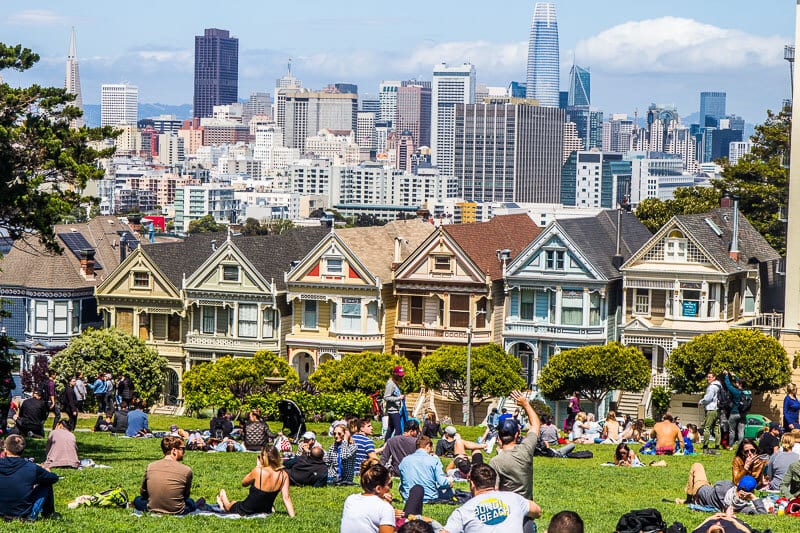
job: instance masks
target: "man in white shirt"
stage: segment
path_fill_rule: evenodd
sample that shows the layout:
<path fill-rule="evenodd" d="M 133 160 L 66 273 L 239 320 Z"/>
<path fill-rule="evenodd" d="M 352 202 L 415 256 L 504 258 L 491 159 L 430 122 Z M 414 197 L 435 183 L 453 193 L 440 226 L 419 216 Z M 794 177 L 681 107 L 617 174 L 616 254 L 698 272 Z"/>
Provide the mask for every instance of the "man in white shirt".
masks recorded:
<path fill-rule="evenodd" d="M 711 433 L 715 435 L 716 448 L 718 449 L 721 438 L 721 431 L 716 433 L 715 429 L 719 423 L 719 414 L 718 405 L 719 393 L 722 386 L 716 378 L 715 373 L 709 372 L 707 376 L 708 384 L 704 395 L 699 404 L 705 408 L 705 415 L 701 431 L 702 435 L 702 443 L 703 453 L 714 453 L 709 450 L 709 441 Z"/>

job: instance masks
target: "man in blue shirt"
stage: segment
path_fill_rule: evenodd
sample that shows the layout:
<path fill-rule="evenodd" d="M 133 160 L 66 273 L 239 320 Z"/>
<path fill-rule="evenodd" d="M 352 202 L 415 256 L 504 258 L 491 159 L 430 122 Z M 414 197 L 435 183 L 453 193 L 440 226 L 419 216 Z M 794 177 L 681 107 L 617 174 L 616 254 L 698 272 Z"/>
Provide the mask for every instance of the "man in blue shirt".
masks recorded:
<path fill-rule="evenodd" d="M 401 482 L 400 492 L 404 499 L 408 499 L 411 488 L 416 485 L 422 486 L 424 493 L 423 501 L 427 503 L 441 499 L 449 499 L 453 497 L 452 484 L 445 475 L 441 461 L 433 453 L 432 439 L 424 435 L 417 438 L 417 450 L 412 454 L 405 457 L 401 462 L 399 466 Z"/>
<path fill-rule="evenodd" d="M 141 400 L 134 400 L 134 408 L 128 412 L 128 425 L 125 433 L 127 437 L 133 437 L 140 436 L 145 433 L 149 432 L 148 419 L 147 415 L 142 410 Z"/>
<path fill-rule="evenodd" d="M 6 456 L 0 460 L 0 516 L 19 517 L 24 517 L 35 520 L 40 514 L 44 517 L 54 516 L 54 505 L 53 484 L 58 481 L 58 476 L 22 457 L 25 447 L 25 439 L 18 435 L 11 435 L 4 440 Z"/>
<path fill-rule="evenodd" d="M 101 414 L 107 412 L 105 399 L 107 388 L 103 373 L 98 373 L 96 380 L 90 385 L 97 402 L 98 412 Z"/>

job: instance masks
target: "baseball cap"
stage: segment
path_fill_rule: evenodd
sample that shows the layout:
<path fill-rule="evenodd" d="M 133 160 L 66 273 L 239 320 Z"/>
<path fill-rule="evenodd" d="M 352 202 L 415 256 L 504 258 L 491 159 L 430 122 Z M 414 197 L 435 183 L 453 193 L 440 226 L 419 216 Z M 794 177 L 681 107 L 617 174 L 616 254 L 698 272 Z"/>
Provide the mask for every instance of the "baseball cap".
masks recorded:
<path fill-rule="evenodd" d="M 178 426 L 174 424 L 170 426 L 170 430 L 171 432 L 175 432 L 178 431 Z"/>
<path fill-rule="evenodd" d="M 403 367 L 398 365 L 394 367 L 392 373 L 395 375 L 402 377 L 406 374 Z"/>
<path fill-rule="evenodd" d="M 310 431 L 306 431 L 302 436 L 303 441 L 304 440 L 307 440 L 316 439 L 316 436 L 314 432 Z"/>
<path fill-rule="evenodd" d="M 780 430 L 781 428 L 780 424 L 779 424 L 776 422 L 771 422 L 769 425 L 769 429 L 772 430 L 772 429 L 776 429 Z"/>
<path fill-rule="evenodd" d="M 498 428 L 498 435 L 502 437 L 503 436 L 513 436 L 519 431 L 519 427 L 516 421 L 511 418 L 509 418 L 502 421 Z"/>
<path fill-rule="evenodd" d="M 749 475 L 744 475 L 740 480 L 737 487 L 739 491 L 740 490 L 747 492 L 753 492 L 757 485 L 757 481 L 754 477 Z"/>
<path fill-rule="evenodd" d="M 445 426 L 444 432 L 451 436 L 455 436 L 457 433 L 457 432 L 456 428 L 450 425 L 446 427 Z"/>
<path fill-rule="evenodd" d="M 472 465 L 469 459 L 462 456 L 460 456 L 454 459 L 454 463 L 458 469 L 462 474 L 466 475 L 470 472 Z"/>
<path fill-rule="evenodd" d="M 405 431 L 418 431 L 420 427 L 419 422 L 415 419 L 412 418 L 407 420 L 404 426 Z"/>

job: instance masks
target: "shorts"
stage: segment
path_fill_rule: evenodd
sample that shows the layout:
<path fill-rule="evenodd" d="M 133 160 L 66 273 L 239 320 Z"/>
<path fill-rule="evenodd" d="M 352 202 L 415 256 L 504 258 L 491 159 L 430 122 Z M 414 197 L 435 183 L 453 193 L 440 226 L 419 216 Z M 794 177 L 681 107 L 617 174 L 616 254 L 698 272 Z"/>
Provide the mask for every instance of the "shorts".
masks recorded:
<path fill-rule="evenodd" d="M 657 455 L 673 455 L 675 450 L 674 451 L 674 447 L 657 447 L 655 453 Z"/>

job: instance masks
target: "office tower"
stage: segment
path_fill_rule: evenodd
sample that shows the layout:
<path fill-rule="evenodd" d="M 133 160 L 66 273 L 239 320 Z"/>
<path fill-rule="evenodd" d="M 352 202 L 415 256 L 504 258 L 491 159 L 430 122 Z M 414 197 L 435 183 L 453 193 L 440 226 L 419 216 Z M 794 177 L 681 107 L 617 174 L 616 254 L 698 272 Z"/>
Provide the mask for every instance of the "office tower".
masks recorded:
<path fill-rule="evenodd" d="M 551 3 L 536 2 L 531 25 L 528 54 L 527 69 L 527 99 L 537 99 L 540 105 L 546 107 L 558 107 L 560 79 L 559 46 L 555 4 Z"/>
<path fill-rule="evenodd" d="M 376 120 L 379 116 L 380 112 L 380 102 L 379 98 L 375 95 L 371 94 L 363 94 L 359 96 L 359 110 L 361 111 L 374 113 Z"/>
<path fill-rule="evenodd" d="M 250 120 L 256 115 L 272 117 L 272 99 L 270 93 L 266 92 L 252 92 L 247 102 L 243 104 L 242 122 L 245 124 L 249 124 Z"/>
<path fill-rule="evenodd" d="M 744 131 L 745 123 L 744 119 L 734 114 L 732 114 L 720 120 L 720 127 L 724 128 L 728 128 L 734 130 Z"/>
<path fill-rule="evenodd" d="M 341 94 L 304 91 L 285 94 L 285 112 L 284 143 L 286 147 L 304 150 L 306 138 L 317 134 L 321 129 L 356 131 L 358 99 L 356 94 Z"/>
<path fill-rule="evenodd" d="M 70 105 L 79 108 L 83 113 L 81 86 L 79 68 L 76 50 L 75 35 L 75 31 L 73 26 L 70 36 L 69 48 L 66 65 L 65 86 L 66 92 L 76 97 Z M 82 116 L 71 121 L 72 128 L 79 128 L 86 125 Z"/>
<path fill-rule="evenodd" d="M 508 92 L 508 96 L 515 98 L 526 98 L 526 86 L 524 82 L 513 81 L 509 83 Z"/>
<path fill-rule="evenodd" d="M 700 113 L 699 122 L 701 127 L 709 126 L 718 127 L 718 121 L 726 115 L 725 111 L 726 105 L 726 92 L 700 92 Z M 709 122 L 709 116 L 711 120 Z"/>
<path fill-rule="evenodd" d="M 569 91 L 559 91 L 559 103 L 558 107 L 561 109 L 566 109 L 568 106 L 569 95 Z"/>
<path fill-rule="evenodd" d="M 569 77 L 568 106 L 589 106 L 591 101 L 590 96 L 590 73 L 589 69 L 573 64 L 570 71 Z"/>
<path fill-rule="evenodd" d="M 669 180 L 681 176 L 683 172 L 683 163 L 679 154 L 670 154 L 659 152 L 632 151 L 625 155 L 625 160 L 631 161 L 630 205 L 635 208 L 645 198 L 659 198 L 660 182 Z"/>
<path fill-rule="evenodd" d="M 386 145 L 389 133 L 392 131 L 392 125 L 391 121 L 382 121 L 375 121 L 375 145 L 376 153 L 382 153 L 386 152 Z"/>
<path fill-rule="evenodd" d="M 397 92 L 397 121 L 394 129 L 399 133 L 409 132 L 412 136 L 415 146 L 430 146 L 431 114 L 431 88 L 418 85 L 402 85 Z"/>
<path fill-rule="evenodd" d="M 721 158 L 729 158 L 730 152 L 729 153 L 730 144 L 742 141 L 742 131 L 726 128 L 724 129 L 716 129 L 711 132 L 711 151 L 709 161 L 714 161 Z"/>
<path fill-rule="evenodd" d="M 616 153 L 607 153 L 596 151 L 577 151 L 572 153 L 562 168 L 561 181 L 561 205 L 589 208 L 615 208 L 618 202 L 620 189 L 625 190 L 617 182 L 617 176 L 612 168 L 612 161 L 622 162 L 622 154 Z M 630 161 L 625 161 L 625 166 L 630 169 Z"/>
<path fill-rule="evenodd" d="M 752 149 L 752 141 L 741 141 L 739 142 L 731 142 L 729 146 L 729 154 L 728 158 L 731 165 L 735 165 L 741 157 L 745 155 L 750 153 Z"/>
<path fill-rule="evenodd" d="M 211 28 L 205 30 L 203 36 L 195 36 L 194 104 L 193 113 L 195 117 L 203 118 L 212 116 L 214 105 L 228 104 L 236 102 L 238 98 L 238 39 L 230 36 L 229 31 Z"/>
<path fill-rule="evenodd" d="M 458 66 L 449 66 L 444 63 L 434 66 L 432 86 L 431 121 L 431 136 L 432 164 L 438 167 L 441 176 L 453 176 L 453 160 L 455 125 L 455 104 L 471 104 L 475 102 L 475 67 L 468 63 Z"/>
<path fill-rule="evenodd" d="M 415 149 L 414 139 L 410 132 L 406 131 L 401 133 L 397 132 L 389 133 L 386 143 L 386 151 L 389 157 L 389 165 L 400 170 L 411 172 L 412 168 L 412 159 Z"/>
<path fill-rule="evenodd" d="M 467 201 L 482 202 L 510 202 L 557 203 L 560 198 L 560 184 L 563 148 L 564 111 L 557 108 L 539 106 L 529 100 L 504 98 L 483 103 L 455 105 L 455 135 L 454 166 L 459 185 L 459 195 Z"/>
<path fill-rule="evenodd" d="M 375 113 L 366 111 L 358 111 L 357 116 L 356 141 L 362 152 L 368 154 L 376 148 L 375 119 Z"/>
<path fill-rule="evenodd" d="M 583 140 L 583 144 L 586 149 L 597 148 L 602 148 L 602 129 L 603 115 L 602 111 L 597 111 L 591 110 L 589 106 L 568 106 L 566 109 L 566 120 L 575 123 L 579 137 Z"/>
<path fill-rule="evenodd" d="M 358 88 L 357 84 L 347 83 L 334 83 L 333 88 L 338 92 L 342 94 L 358 94 Z"/>
<path fill-rule="evenodd" d="M 397 93 L 401 85 L 401 81 L 382 81 L 379 86 L 379 96 L 380 112 L 376 119 L 383 121 L 390 121 L 393 125 L 396 121 L 397 107 Z"/>
<path fill-rule="evenodd" d="M 626 152 L 630 150 L 633 130 L 634 127 L 633 120 L 629 119 L 627 115 L 623 114 L 612 114 L 608 122 L 603 124 L 603 150 L 613 152 Z"/>
<path fill-rule="evenodd" d="M 103 84 L 101 87 L 101 126 L 124 124 L 136 125 L 138 121 L 138 87 L 125 83 L 119 84 Z"/>
<path fill-rule="evenodd" d="M 578 134 L 577 128 L 574 122 L 568 122 L 570 121 L 564 123 L 564 134 L 562 163 L 565 163 L 571 154 L 584 148 L 583 141 Z"/>
<path fill-rule="evenodd" d="M 302 87 L 302 82 L 292 75 L 292 61 L 289 57 L 287 64 L 287 74 L 280 78 L 276 80 L 276 89 L 298 89 Z"/>

